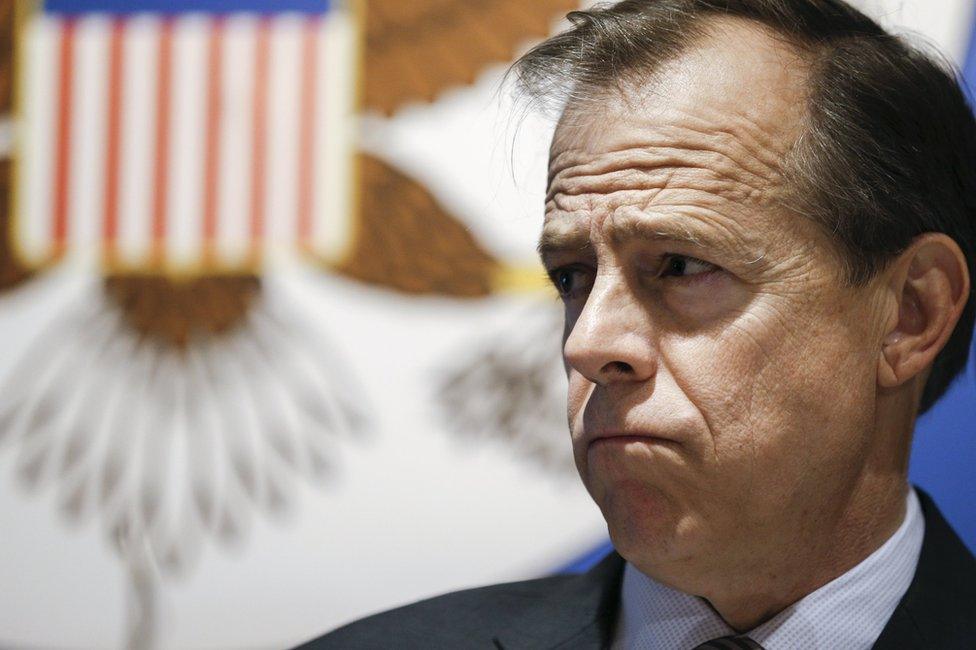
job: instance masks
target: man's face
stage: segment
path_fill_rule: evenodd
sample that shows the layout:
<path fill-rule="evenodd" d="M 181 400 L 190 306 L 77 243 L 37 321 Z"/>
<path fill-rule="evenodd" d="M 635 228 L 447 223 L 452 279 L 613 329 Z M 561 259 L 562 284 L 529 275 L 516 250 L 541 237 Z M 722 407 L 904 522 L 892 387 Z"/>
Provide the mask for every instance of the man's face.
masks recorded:
<path fill-rule="evenodd" d="M 690 591 L 730 565 L 754 571 L 776 571 L 777 556 L 814 551 L 819 531 L 836 522 L 854 486 L 870 471 L 877 361 L 882 332 L 880 290 L 847 287 L 839 254 L 821 229 L 785 206 L 783 160 L 802 128 L 805 98 L 803 70 L 790 50 L 747 23 L 730 20 L 635 92 L 607 92 L 605 101 L 571 106 L 560 122 L 553 144 L 545 225 L 539 250 L 566 306 L 564 357 L 569 378 L 569 417 L 576 464 L 584 483 L 603 512 L 618 551 L 645 572 Z"/>

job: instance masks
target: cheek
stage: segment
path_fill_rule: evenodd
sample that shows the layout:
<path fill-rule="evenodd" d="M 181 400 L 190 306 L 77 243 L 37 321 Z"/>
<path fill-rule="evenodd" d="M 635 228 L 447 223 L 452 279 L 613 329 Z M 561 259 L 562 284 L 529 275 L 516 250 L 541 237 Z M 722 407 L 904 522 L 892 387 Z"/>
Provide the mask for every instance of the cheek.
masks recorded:
<path fill-rule="evenodd" d="M 788 311 L 748 313 L 725 325 L 719 333 L 671 340 L 669 366 L 707 425 L 716 462 L 735 472 L 749 473 L 758 483 L 796 480 L 790 474 L 852 458 L 869 424 L 874 383 L 871 360 L 863 340 L 843 324 L 850 319 L 809 319 L 796 314 L 791 318 L 777 316 Z"/>
<path fill-rule="evenodd" d="M 763 369 L 765 363 L 761 354 L 729 336 L 718 337 L 703 335 L 692 337 L 671 337 L 662 343 L 664 361 L 675 382 L 697 412 L 702 425 L 701 435 L 707 439 L 701 448 L 718 452 L 716 445 L 733 437 L 742 437 L 748 429 L 747 423 L 752 419 L 750 412 L 754 405 L 754 379 Z"/>
<path fill-rule="evenodd" d="M 570 428 L 570 432 L 575 435 L 582 427 L 582 418 L 585 407 L 595 385 L 588 380 L 576 370 L 568 369 L 568 390 L 567 409 Z"/>

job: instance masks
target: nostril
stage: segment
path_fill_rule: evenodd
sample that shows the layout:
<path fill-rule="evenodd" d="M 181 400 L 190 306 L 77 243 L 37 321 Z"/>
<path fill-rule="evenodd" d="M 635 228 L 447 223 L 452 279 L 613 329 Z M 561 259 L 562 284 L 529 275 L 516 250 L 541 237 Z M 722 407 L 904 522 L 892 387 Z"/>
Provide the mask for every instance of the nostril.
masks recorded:
<path fill-rule="evenodd" d="M 630 374 L 634 374 L 634 368 L 628 363 L 620 361 L 613 361 L 604 365 L 601 371 L 605 373 L 622 374 L 628 375 Z"/>

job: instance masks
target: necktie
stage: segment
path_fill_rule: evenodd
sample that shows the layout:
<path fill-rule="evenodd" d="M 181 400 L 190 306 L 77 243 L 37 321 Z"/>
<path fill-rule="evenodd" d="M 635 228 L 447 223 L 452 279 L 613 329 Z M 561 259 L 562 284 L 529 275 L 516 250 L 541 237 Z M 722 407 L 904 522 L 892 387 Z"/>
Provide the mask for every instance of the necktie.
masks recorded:
<path fill-rule="evenodd" d="M 721 638 L 710 640 L 694 648 L 694 650 L 763 650 L 762 646 L 746 636 L 727 636 Z"/>

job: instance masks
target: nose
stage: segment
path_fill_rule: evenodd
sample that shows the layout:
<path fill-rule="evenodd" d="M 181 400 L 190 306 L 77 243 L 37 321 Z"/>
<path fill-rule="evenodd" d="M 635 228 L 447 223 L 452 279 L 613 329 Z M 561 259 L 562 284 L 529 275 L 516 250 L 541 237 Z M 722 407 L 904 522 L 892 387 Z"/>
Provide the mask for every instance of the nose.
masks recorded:
<path fill-rule="evenodd" d="M 649 313 L 623 279 L 618 277 L 598 277 L 581 311 L 574 321 L 566 324 L 569 330 L 564 346 L 564 359 L 568 367 L 573 368 L 590 381 L 601 386 L 617 382 L 644 382 L 655 375 L 659 356 Z"/>

